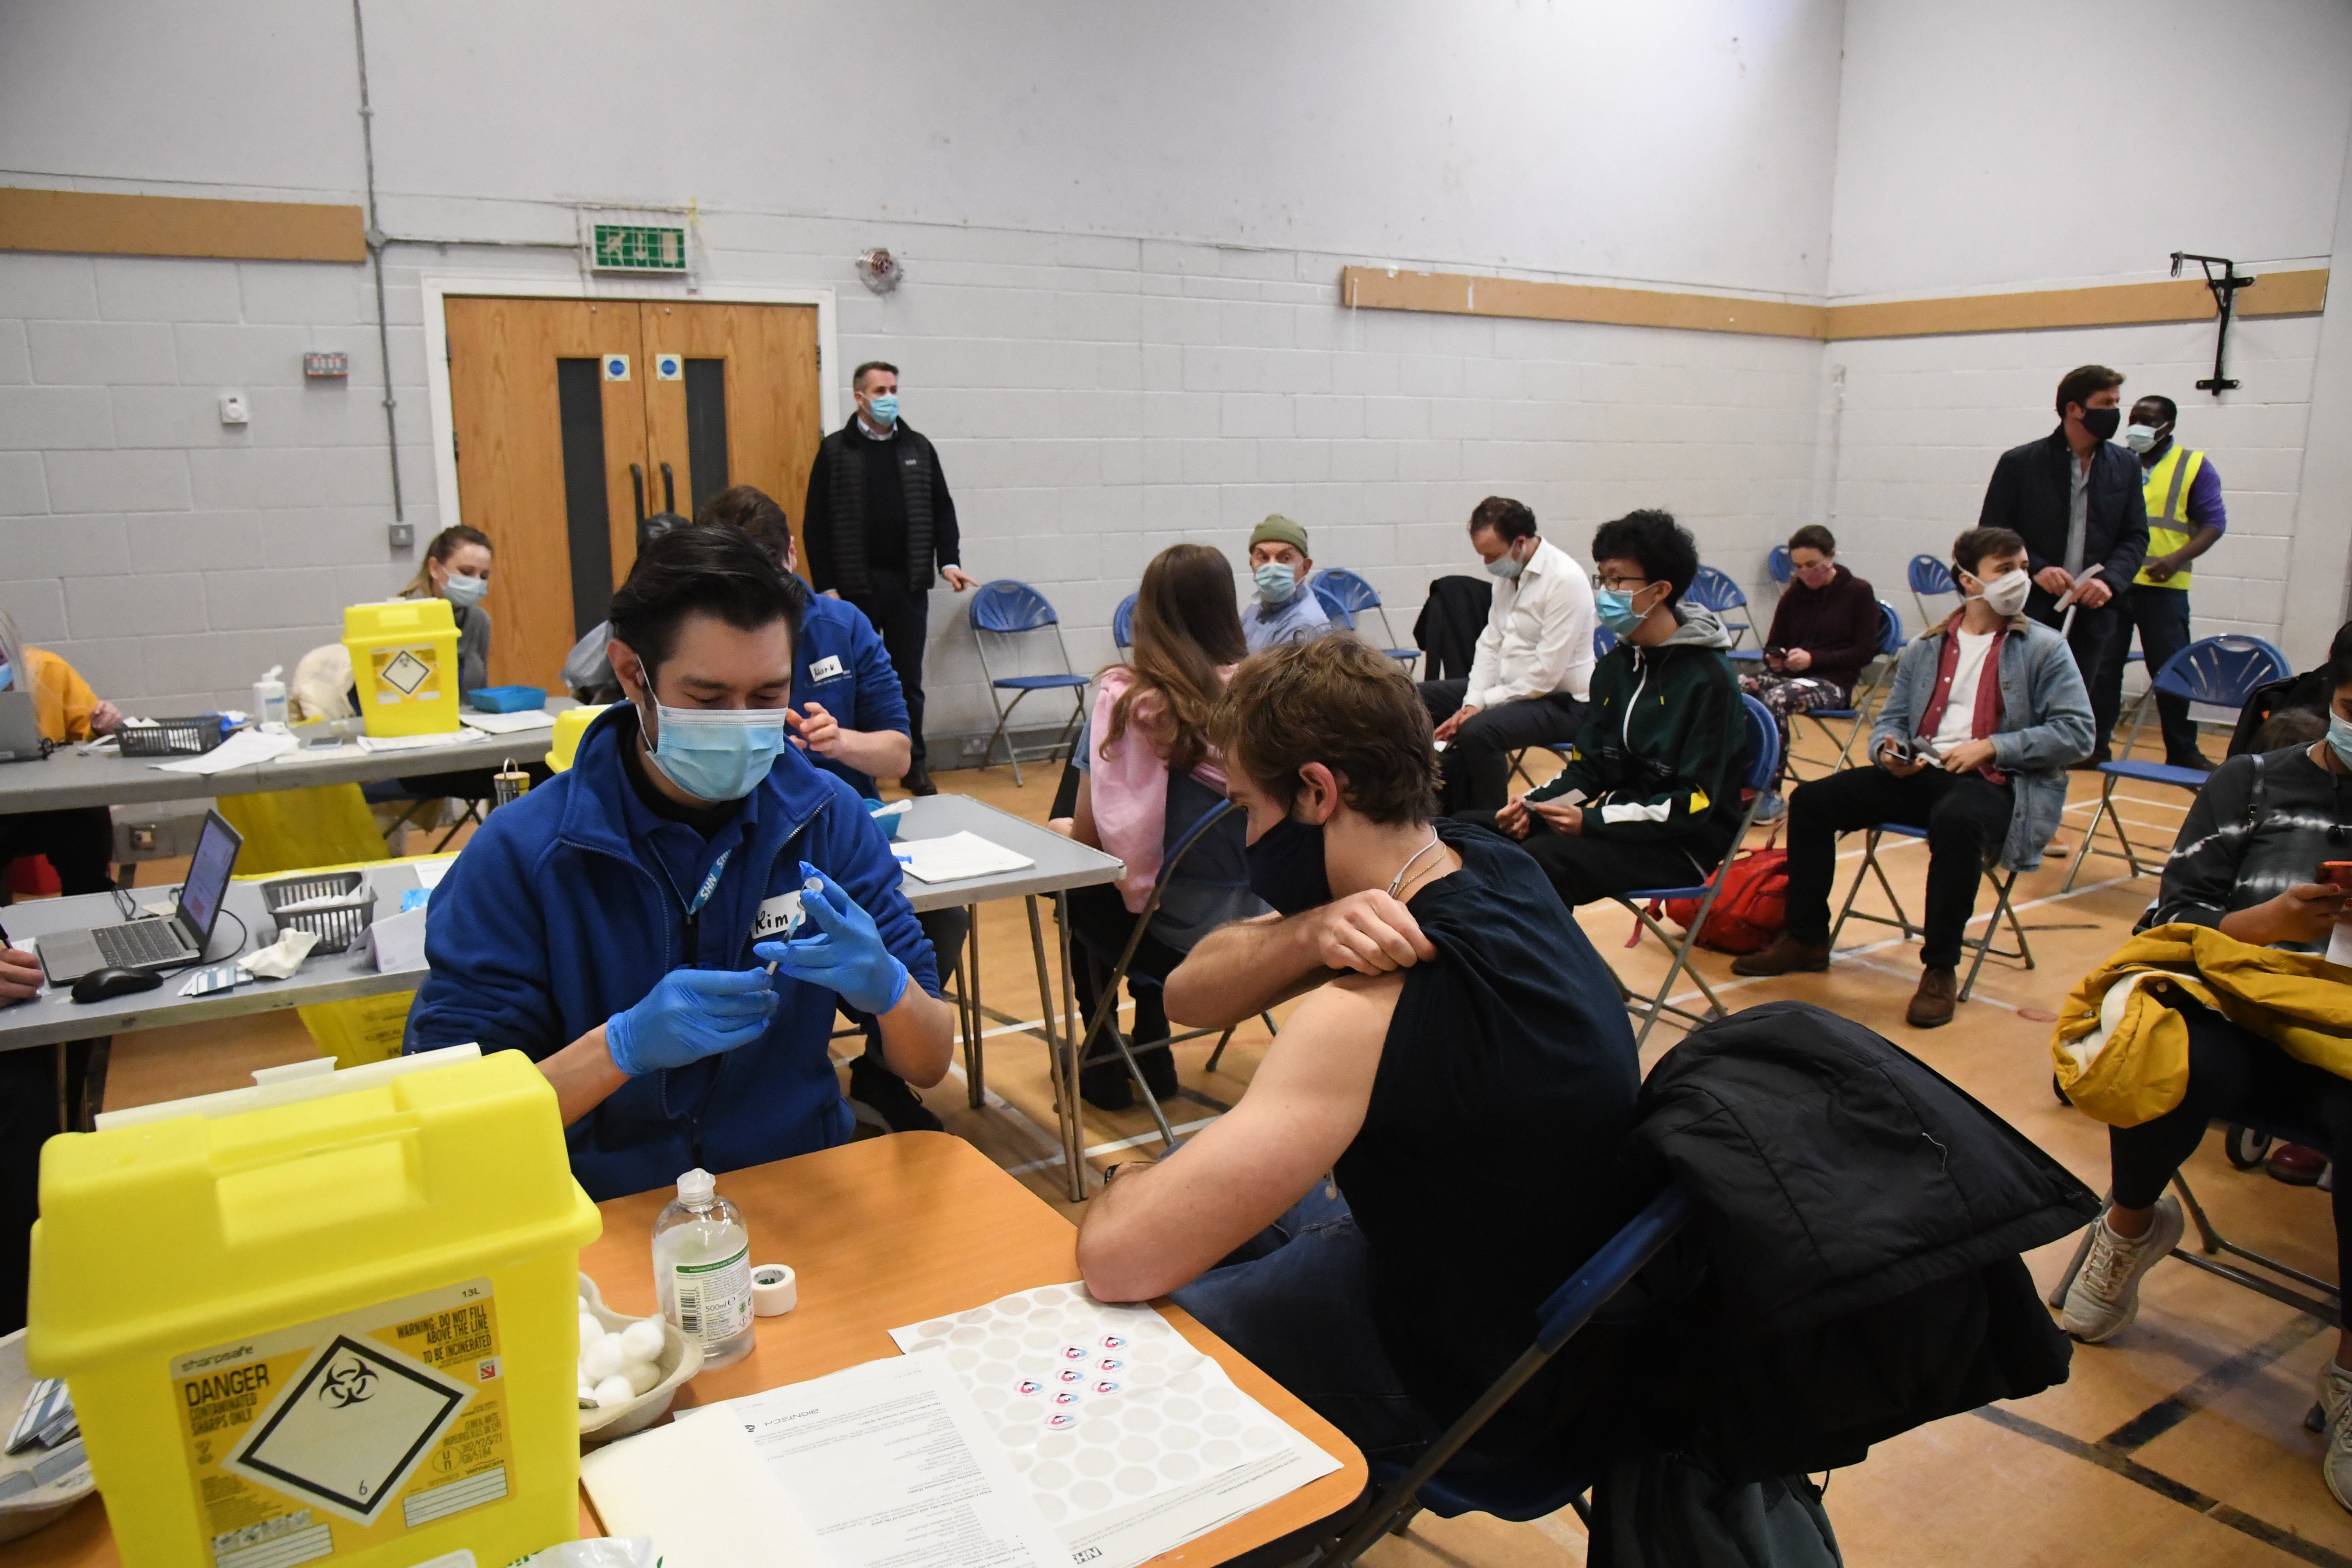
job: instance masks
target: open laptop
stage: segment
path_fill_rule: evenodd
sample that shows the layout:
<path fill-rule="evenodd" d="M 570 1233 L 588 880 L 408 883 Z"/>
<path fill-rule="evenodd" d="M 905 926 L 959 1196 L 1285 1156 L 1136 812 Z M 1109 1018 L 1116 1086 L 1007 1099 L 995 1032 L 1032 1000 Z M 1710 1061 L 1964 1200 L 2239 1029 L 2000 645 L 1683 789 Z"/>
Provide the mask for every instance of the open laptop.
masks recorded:
<path fill-rule="evenodd" d="M 203 957 L 224 900 L 242 843 L 241 836 L 215 811 L 206 815 L 174 912 L 170 917 L 136 920 L 85 931 L 43 936 L 38 942 L 39 957 L 51 985 L 63 985 L 98 969 L 162 970 L 193 964 Z"/>
<path fill-rule="evenodd" d="M 34 694 L 25 690 L 0 690 L 0 762 L 39 760 L 45 755 L 37 717 Z"/>

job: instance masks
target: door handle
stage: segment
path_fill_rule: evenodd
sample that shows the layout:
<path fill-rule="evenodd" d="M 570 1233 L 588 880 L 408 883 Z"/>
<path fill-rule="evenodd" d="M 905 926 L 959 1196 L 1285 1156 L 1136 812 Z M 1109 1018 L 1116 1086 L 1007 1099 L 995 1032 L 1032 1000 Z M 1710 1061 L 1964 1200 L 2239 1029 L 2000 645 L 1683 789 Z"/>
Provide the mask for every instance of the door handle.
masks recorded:
<path fill-rule="evenodd" d="M 664 510 L 675 513 L 674 479 L 671 464 L 665 460 L 659 466 L 664 486 Z"/>
<path fill-rule="evenodd" d="M 633 462 L 630 467 L 635 501 L 635 518 L 640 531 L 646 520 L 645 500 L 645 475 L 642 466 Z"/>

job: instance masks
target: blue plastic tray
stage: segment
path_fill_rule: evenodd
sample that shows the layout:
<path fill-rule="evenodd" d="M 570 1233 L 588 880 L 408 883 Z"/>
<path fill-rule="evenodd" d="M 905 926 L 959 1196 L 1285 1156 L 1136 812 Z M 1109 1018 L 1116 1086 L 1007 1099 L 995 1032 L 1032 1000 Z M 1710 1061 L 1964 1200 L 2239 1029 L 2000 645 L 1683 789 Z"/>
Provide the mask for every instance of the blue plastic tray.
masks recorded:
<path fill-rule="evenodd" d="M 467 700 L 477 711 L 503 713 L 543 710 L 548 696 L 545 689 L 532 686 L 514 685 L 479 689 L 467 695 Z"/>

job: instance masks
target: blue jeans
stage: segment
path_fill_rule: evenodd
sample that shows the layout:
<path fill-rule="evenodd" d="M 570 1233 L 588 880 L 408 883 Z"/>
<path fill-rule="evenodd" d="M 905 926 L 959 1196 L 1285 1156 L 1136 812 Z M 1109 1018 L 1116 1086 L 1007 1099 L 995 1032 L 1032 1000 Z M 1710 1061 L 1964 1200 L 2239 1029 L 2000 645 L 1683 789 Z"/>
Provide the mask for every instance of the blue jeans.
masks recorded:
<path fill-rule="evenodd" d="M 1290 1211 L 1192 1283 L 1171 1293 L 1171 1299 L 1335 1426 L 1369 1458 L 1408 1462 L 1444 1431 L 1408 1392 L 1381 1344 L 1370 1306 L 1366 1244 L 1343 1196 L 1320 1181 Z"/>

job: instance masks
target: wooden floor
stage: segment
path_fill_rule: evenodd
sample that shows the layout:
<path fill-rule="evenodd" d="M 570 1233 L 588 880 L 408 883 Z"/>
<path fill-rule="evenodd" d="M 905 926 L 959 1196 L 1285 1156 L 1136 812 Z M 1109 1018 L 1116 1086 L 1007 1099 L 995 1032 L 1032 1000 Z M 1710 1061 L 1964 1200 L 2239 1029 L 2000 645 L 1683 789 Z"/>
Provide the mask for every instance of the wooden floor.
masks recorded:
<path fill-rule="evenodd" d="M 1864 1465 L 1832 1477 L 1826 1500 L 1848 1563 L 1868 1568 L 2128 1563 L 2138 1568 L 2194 1564 L 2352 1563 L 2352 1518 L 2332 1501 L 2316 1472 L 2321 1443 L 2299 1424 L 2333 1339 L 2316 1321 L 2174 1262 L 2149 1276 L 2138 1321 L 2109 1346 L 2078 1348 L 2070 1382 L 2037 1397 L 1942 1421 L 1877 1447 Z M 2092 858 L 2072 895 L 2060 891 L 2071 860 L 2054 858 L 2017 885 L 2038 967 L 1992 961 L 1952 1026 L 1923 1033 L 1902 1021 L 1919 971 L 1916 952 L 1889 927 L 1850 927 L 1829 974 L 1738 981 L 1722 955 L 1701 953 L 1698 967 L 1732 1007 L 1784 996 L 1821 1002 L 1882 1032 L 1978 1097 L 2097 1188 L 2105 1184 L 2105 1130 L 2053 1099 L 2048 1040 L 2053 1014 L 2075 979 L 2117 946 L 2156 889 L 2116 859 Z M 967 1109 L 961 1069 L 925 1098 L 945 1121 L 1049 1203 L 1066 1211 L 1024 914 L 1017 901 L 982 910 L 982 998 L 992 1014 L 985 1109 Z M 108 1103 L 120 1106 L 235 1085 L 255 1068 L 315 1054 L 290 1014 L 129 1037 L 115 1046 Z M 2229 1168 L 2213 1135 L 2185 1171 L 2224 1235 L 2326 1278 L 2335 1271 L 2327 1195 Z M 1387 1567 L 1581 1563 L 1585 1537 L 1572 1512 L 1528 1524 L 1423 1517 L 1366 1559 Z M 1178 1047 L 1182 1092 L 1168 1111 L 1180 1130 L 1211 1120 L 1244 1092 L 1267 1041 L 1258 1026 L 1238 1033 L 1215 1074 L 1206 1070 L 1209 1041 Z M 1637 991 L 1664 974 L 1665 958 L 1654 937 L 1627 947 L 1632 917 L 1612 904 L 1579 915 L 1599 952 Z M 1041 766 L 1017 789 L 1007 769 L 940 773 L 940 785 L 1043 821 L 1056 777 Z M 1158 1144 L 1146 1114 L 1087 1112 L 1087 1156 L 1096 1166 Z M 2187 797 L 2137 784 L 2123 793 L 2134 836 L 2168 847 Z M 1916 916 L 1927 858 L 1924 845 L 1903 840 L 1882 849 L 1894 885 Z M 2095 774 L 2076 773 L 2064 844 L 2076 844 L 2095 793 Z M 2068 1245 L 2030 1259 L 2045 1286 L 2063 1268 Z M 1816 772 L 1831 759 L 1809 728 L 1798 749 Z M 1652 1063 L 1677 1037 L 1661 1026 L 1643 1052 Z M 1859 841 L 1846 843 L 1839 893 L 1860 863 Z M 1874 887 L 1858 907 L 1885 911 Z"/>

